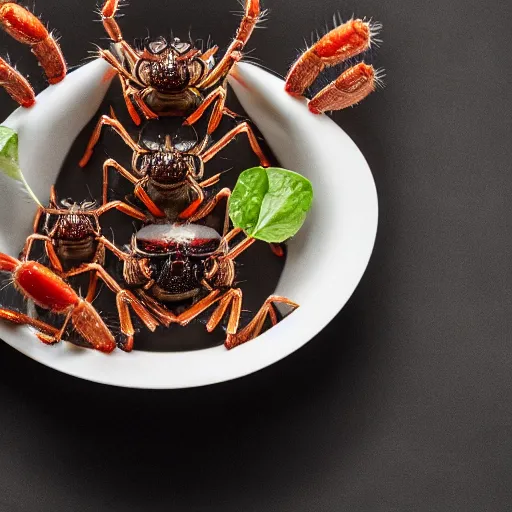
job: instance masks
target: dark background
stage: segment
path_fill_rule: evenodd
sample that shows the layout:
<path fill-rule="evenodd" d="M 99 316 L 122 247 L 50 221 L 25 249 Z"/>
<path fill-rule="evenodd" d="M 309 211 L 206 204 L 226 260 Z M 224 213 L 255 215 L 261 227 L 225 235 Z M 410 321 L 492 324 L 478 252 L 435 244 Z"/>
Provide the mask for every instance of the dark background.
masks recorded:
<path fill-rule="evenodd" d="M 512 137 L 509 50 L 512 41 L 510 4 L 478 1 L 360 0 L 357 4 L 344 1 L 266 0 L 271 12 L 265 29 L 256 32 L 249 46 L 263 63 L 283 75 L 306 37 L 339 10 L 342 15 L 372 16 L 384 24 L 384 44 L 374 60 L 387 70 L 387 88 L 353 109 L 334 116 L 364 152 L 376 179 L 380 200 L 380 224 L 375 252 L 362 282 L 347 306 L 321 335 L 282 362 L 243 379 L 206 388 L 181 391 L 149 392 L 110 388 L 70 378 L 39 365 L 4 344 L 0 345 L 0 511 L 277 511 L 281 512 L 509 510 L 512 505 L 511 306 L 510 235 Z M 195 35 L 211 34 L 218 43 L 227 43 L 237 23 L 229 13 L 238 8 L 235 0 L 176 2 L 132 0 L 122 24 L 127 40 L 150 32 L 187 31 L 190 24 Z M 61 33 L 63 50 L 71 64 L 78 63 L 102 36 L 101 25 L 92 22 L 94 1 L 39 1 L 35 9 Z M 35 69 L 27 50 L 1 39 L 23 72 Z M 0 99 L 2 117 L 14 107 L 5 95 Z"/>

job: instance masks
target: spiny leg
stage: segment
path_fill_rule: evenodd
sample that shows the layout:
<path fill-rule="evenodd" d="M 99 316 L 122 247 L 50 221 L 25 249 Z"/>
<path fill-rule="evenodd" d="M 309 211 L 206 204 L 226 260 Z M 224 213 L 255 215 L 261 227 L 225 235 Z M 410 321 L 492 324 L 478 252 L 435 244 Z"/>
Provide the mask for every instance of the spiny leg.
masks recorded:
<path fill-rule="evenodd" d="M 31 46 L 31 50 L 38 60 L 45 73 L 50 84 L 54 84 L 59 82 L 66 76 L 67 68 L 59 45 L 37 17 L 21 6 L 11 1 L 3 2 L 0 5 L 0 26 L 12 37 L 16 40 L 24 44 Z"/>
<path fill-rule="evenodd" d="M 240 25 L 236 33 L 235 39 L 231 43 L 223 57 L 214 68 L 198 86 L 202 90 L 213 86 L 228 74 L 235 62 L 241 59 L 241 52 L 245 46 L 249 39 L 260 18 L 261 12 L 259 0 L 245 0 L 245 11 Z"/>
<path fill-rule="evenodd" d="M 135 176 L 129 171 L 113 159 L 109 158 L 104 162 L 103 167 L 103 191 L 102 195 L 103 205 L 108 204 L 108 172 L 110 168 L 114 169 L 133 184 L 138 184 L 139 178 Z"/>
<path fill-rule="evenodd" d="M 85 264 L 78 269 L 70 271 L 65 275 L 68 277 L 86 272 L 94 271 L 103 282 L 108 286 L 110 290 L 116 294 L 116 301 L 120 322 L 120 327 L 125 339 L 122 349 L 130 352 L 133 348 L 133 338 L 135 333 L 129 310 L 130 305 L 150 331 L 154 331 L 158 325 L 158 323 L 131 292 L 122 288 L 106 271 L 101 265 L 95 264 Z"/>
<path fill-rule="evenodd" d="M 0 58 L 0 84 L 12 98 L 15 101 L 24 108 L 30 108 L 35 102 L 35 93 L 28 81 L 18 72 L 13 68 L 4 60 Z"/>
<path fill-rule="evenodd" d="M 158 320 L 160 323 L 166 327 L 169 327 L 171 323 L 176 322 L 176 317 L 173 313 L 163 306 L 155 299 L 143 290 L 141 289 L 136 289 L 135 292 L 138 296 L 141 301 L 151 312 Z"/>
<path fill-rule="evenodd" d="M 204 162 L 206 163 L 231 142 L 235 137 L 241 133 L 246 133 L 248 137 L 250 145 L 253 151 L 259 159 L 262 166 L 265 167 L 270 167 L 270 162 L 266 157 L 263 152 L 251 127 L 246 121 L 238 125 L 225 135 L 216 143 L 207 150 L 205 152 L 202 156 Z"/>
<path fill-rule="evenodd" d="M 231 305 L 231 310 L 226 330 L 227 334 L 233 334 L 237 333 L 241 313 L 242 301 L 242 291 L 236 287 L 227 291 L 221 298 L 217 307 L 206 324 L 206 328 L 208 332 L 212 332 L 218 325 L 224 316 L 229 306 Z"/>
<path fill-rule="evenodd" d="M 349 68 L 336 79 L 323 89 L 309 102 L 308 107 L 311 112 L 315 114 L 320 114 L 327 111 L 340 110 L 356 104 L 360 102 L 375 90 L 377 80 L 375 71 L 373 67 L 362 62 L 353 67 Z"/>
<path fill-rule="evenodd" d="M 38 331 L 37 335 L 42 334 L 55 338 L 59 332 L 59 329 L 46 323 L 19 312 L 10 310 L 5 308 L 0 308 L 0 318 L 8 321 L 15 324 L 20 325 L 27 325 L 34 328 Z"/>
<path fill-rule="evenodd" d="M 319 74 L 327 67 L 336 65 L 367 50 L 371 46 L 372 34 L 372 29 L 369 23 L 357 18 L 339 26 L 328 33 L 310 48 L 302 54 L 289 71 L 285 84 L 285 90 L 292 95 L 301 96 L 307 88 L 311 86 Z"/>
<path fill-rule="evenodd" d="M 103 126 L 108 126 L 112 128 L 132 150 L 134 153 L 141 153 L 145 152 L 133 139 L 124 127 L 115 116 L 114 112 L 111 108 L 111 117 L 104 115 L 101 116 L 92 134 L 83 156 L 79 163 L 82 168 L 86 166 L 92 156 L 94 149 L 100 138 Z"/>
<path fill-rule="evenodd" d="M 119 0 L 106 0 L 103 7 L 101 11 L 102 22 L 106 32 L 113 41 L 116 42 L 123 40 L 122 34 L 118 24 L 114 19 L 119 6 Z"/>
<path fill-rule="evenodd" d="M 140 199 L 154 217 L 161 218 L 165 218 L 165 213 L 157 206 L 144 189 L 143 186 L 145 182 L 138 179 L 135 176 L 113 159 L 107 159 L 103 165 L 103 201 L 104 205 L 108 204 L 108 172 L 109 168 L 113 168 L 132 183 L 135 184 L 134 193 L 137 198 Z"/>
<path fill-rule="evenodd" d="M 188 309 L 176 317 L 175 322 L 181 325 L 181 326 L 185 326 L 202 313 L 222 298 L 221 291 L 217 289 L 212 291 L 205 297 L 194 304 Z"/>
<path fill-rule="evenodd" d="M 48 257 L 52 269 L 58 272 L 62 272 L 63 268 L 59 258 L 56 253 L 51 238 L 45 235 L 41 235 L 37 233 L 29 236 L 26 240 L 25 245 L 20 255 L 20 261 L 26 261 L 30 259 L 30 254 L 32 249 L 33 243 L 37 240 L 43 241 L 45 246 L 45 251 Z"/>
<path fill-rule="evenodd" d="M 277 315 L 273 304 L 280 303 L 289 306 L 294 310 L 300 306 L 292 301 L 282 296 L 272 295 L 265 302 L 261 308 L 256 314 L 249 324 L 236 333 L 228 333 L 225 343 L 226 349 L 231 349 L 257 337 L 261 332 L 265 324 L 265 320 L 269 317 L 271 321 L 272 325 L 276 325 L 278 321 Z"/>
<path fill-rule="evenodd" d="M 132 78 L 129 72 L 124 68 L 110 51 L 106 50 L 100 50 L 99 55 L 113 67 L 119 76 L 121 83 L 123 95 L 128 111 L 134 123 L 138 126 L 141 124 L 141 119 L 133 104 L 130 96 L 133 90 L 129 83 Z"/>

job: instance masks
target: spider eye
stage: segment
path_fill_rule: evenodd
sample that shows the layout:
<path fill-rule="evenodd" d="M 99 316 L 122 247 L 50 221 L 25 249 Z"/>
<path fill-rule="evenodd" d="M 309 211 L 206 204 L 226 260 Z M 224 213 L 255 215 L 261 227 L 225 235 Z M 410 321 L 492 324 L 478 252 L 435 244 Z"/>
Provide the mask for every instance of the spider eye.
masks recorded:
<path fill-rule="evenodd" d="M 182 55 L 189 51 L 192 47 L 191 43 L 183 42 L 177 38 L 175 38 L 172 44 L 173 49 L 180 55 Z"/>
<path fill-rule="evenodd" d="M 147 44 L 147 50 L 151 53 L 155 55 L 157 55 L 161 53 L 167 49 L 168 47 L 168 42 L 163 38 L 159 38 L 158 40 L 152 41 Z"/>

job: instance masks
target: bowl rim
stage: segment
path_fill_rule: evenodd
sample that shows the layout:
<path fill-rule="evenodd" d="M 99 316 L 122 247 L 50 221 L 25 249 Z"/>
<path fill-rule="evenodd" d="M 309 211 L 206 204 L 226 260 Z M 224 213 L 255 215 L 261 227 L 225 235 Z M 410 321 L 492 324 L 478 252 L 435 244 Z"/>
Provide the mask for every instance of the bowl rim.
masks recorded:
<path fill-rule="evenodd" d="M 337 126 L 341 135 L 341 144 L 347 144 L 342 149 L 351 155 L 350 169 L 345 169 L 344 186 L 340 194 L 341 201 L 355 195 L 357 200 L 351 211 L 350 222 L 355 224 L 357 236 L 353 240 L 355 257 L 343 276 L 337 276 L 328 284 L 342 289 L 341 293 L 330 296 L 330 300 L 322 302 L 322 294 L 318 294 L 272 328 L 260 335 L 257 339 L 229 351 L 222 346 L 202 350 L 183 352 L 151 352 L 135 351 L 129 354 L 118 350 L 108 356 L 91 350 L 78 348 L 68 343 L 62 343 L 54 347 L 49 347 L 40 343 L 29 328 L 0 323 L 0 337 L 8 344 L 29 357 L 51 368 L 72 376 L 102 384 L 138 389 L 174 389 L 204 386 L 239 378 L 258 371 L 279 361 L 299 349 L 323 330 L 345 305 L 357 287 L 367 267 L 375 244 L 378 222 L 378 198 L 374 180 L 368 164 L 361 152 L 347 134 Z M 265 84 L 280 80 L 272 75 L 264 76 Z M 314 116 L 323 118 L 322 123 L 335 123 L 325 116 Z M 250 65 L 244 64 L 244 70 L 251 71 Z"/>

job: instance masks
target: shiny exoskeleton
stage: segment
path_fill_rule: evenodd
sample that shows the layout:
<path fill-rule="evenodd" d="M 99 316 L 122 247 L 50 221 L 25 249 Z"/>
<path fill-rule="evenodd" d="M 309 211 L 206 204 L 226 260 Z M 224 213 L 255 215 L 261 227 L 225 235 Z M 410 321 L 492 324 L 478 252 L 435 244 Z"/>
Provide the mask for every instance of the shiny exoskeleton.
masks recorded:
<path fill-rule="evenodd" d="M 21 262 L 29 261 L 33 243 L 38 240 L 43 241 L 51 269 L 62 278 L 67 278 L 85 273 L 90 273 L 90 282 L 85 302 L 92 302 L 96 294 L 98 278 L 102 280 L 116 296 L 122 334 L 124 338 L 121 344 L 121 348 L 128 351 L 132 349 L 134 330 L 128 308 L 129 304 L 150 330 L 154 331 L 158 324 L 131 292 L 123 289 L 104 269 L 105 257 L 105 248 L 115 248 L 114 244 L 102 235 L 99 217 L 110 210 L 116 209 L 138 220 L 147 221 L 146 216 L 135 208 L 120 201 L 114 201 L 98 208 L 95 202 L 77 203 L 68 199 L 57 202 L 55 191 L 52 186 L 49 208 L 40 207 L 34 221 L 34 233 L 28 237 L 21 255 Z M 43 233 L 39 233 L 40 222 L 44 215 Z"/>
<path fill-rule="evenodd" d="M 0 27 L 16 40 L 31 47 L 31 51 L 36 57 L 45 73 L 50 84 L 56 84 L 65 78 L 67 71 L 66 64 L 59 45 L 53 36 L 47 29 L 39 18 L 20 5 L 11 0 L 1 0 L 0 5 Z M 0 84 L 15 101 L 23 107 L 28 108 L 35 104 L 35 93 L 29 82 L 13 67 L 8 64 L 4 59 L 0 58 Z"/>
<path fill-rule="evenodd" d="M 52 239 L 54 249 L 57 256 L 62 265 L 63 270 L 69 270 L 83 263 L 90 262 L 104 263 L 104 247 L 98 242 L 101 235 L 101 228 L 99 224 L 99 220 L 96 216 L 84 215 L 85 212 L 89 212 L 96 209 L 96 204 L 92 202 L 74 203 L 68 200 L 62 200 L 60 204 L 70 212 L 58 215 L 53 220 L 51 214 L 47 213 L 43 229 L 44 234 Z"/>
<path fill-rule="evenodd" d="M 266 167 L 271 164 L 265 156 L 251 127 L 247 122 L 240 123 L 215 143 L 208 147 L 211 138 L 207 135 L 199 140 L 193 127 L 180 127 L 193 132 L 194 136 L 189 141 L 178 133 L 164 134 L 161 120 L 148 122 L 139 133 L 139 142 L 135 141 L 112 112 L 110 116 L 103 115 L 99 120 L 80 163 L 81 168 L 87 164 L 100 137 L 103 126 L 110 126 L 133 151 L 131 170 L 126 169 L 114 159 L 107 159 L 103 165 L 103 203 L 107 204 L 108 196 L 109 170 L 113 169 L 134 184 L 134 194 L 145 206 L 154 217 L 165 218 L 169 221 L 182 220 L 192 220 L 205 214 L 205 209 L 211 209 L 227 191 L 223 190 L 204 205 L 205 197 L 204 189 L 218 182 L 220 178 L 220 173 L 201 182 L 204 172 L 204 165 L 232 141 L 241 133 L 246 133 L 251 147 L 260 160 L 262 166 Z M 151 130 L 156 130 L 159 134 L 155 137 Z"/>
<path fill-rule="evenodd" d="M 102 234 L 99 219 L 105 212 L 115 209 L 141 221 L 148 220 L 144 214 L 131 206 L 119 201 L 114 201 L 100 207 L 94 201 L 86 201 L 78 203 L 70 199 L 65 199 L 58 202 L 56 196 L 54 187 L 52 186 L 49 205 L 47 208 L 39 208 L 34 221 L 34 234 L 28 237 L 22 255 L 22 259 L 29 259 L 33 241 L 40 240 L 45 243 L 45 249 L 53 269 L 59 272 L 66 272 L 84 263 L 97 263 L 103 266 L 105 253 L 104 246 L 111 244 Z M 44 215 L 44 223 L 40 234 L 40 222 Z"/>
<path fill-rule="evenodd" d="M 242 232 L 236 228 L 222 236 L 211 227 L 189 223 L 185 224 L 158 224 L 146 226 L 133 235 L 131 245 L 124 251 L 118 249 L 115 253 L 123 263 L 123 273 L 126 283 L 135 290 L 142 302 L 162 324 L 168 326 L 173 323 L 185 325 L 212 306 L 216 306 L 206 325 L 209 333 L 216 328 L 230 309 L 226 330 L 225 347 L 232 348 L 257 336 L 262 330 L 267 316 L 274 326 L 278 320 L 273 304 L 282 303 L 294 309 L 299 306 L 285 297 L 270 296 L 250 323 L 238 331 L 242 302 L 242 290 L 233 287 L 235 279 L 235 259 L 256 240 L 247 237 L 231 249 L 228 243 Z M 192 304 L 178 314 L 163 306 L 165 302 L 172 308 L 187 300 L 191 300 Z"/>
<path fill-rule="evenodd" d="M 218 258 L 227 254 L 227 244 L 223 242 L 222 237 L 214 229 L 196 224 L 178 225 L 163 224 L 146 226 L 133 236 L 130 249 L 132 257 L 125 261 L 123 274 L 127 285 L 142 287 L 151 295 L 161 302 L 177 302 L 195 297 L 204 289 L 232 286 L 234 276 L 234 265 L 232 261 Z"/>
<path fill-rule="evenodd" d="M 120 28 L 115 19 L 119 6 L 119 0 L 105 0 L 101 13 L 103 25 L 113 43 L 110 50 L 100 50 L 101 56 L 110 63 L 119 75 L 126 104 L 131 117 L 138 126 L 141 122 L 140 112 L 147 120 L 163 116 L 189 116 L 188 121 L 191 125 L 200 118 L 208 106 L 214 105 L 208 124 L 208 133 L 213 133 L 225 112 L 226 78 L 235 63 L 241 59 L 242 51 L 250 37 L 260 17 L 260 9 L 259 0 L 246 0 L 244 15 L 235 37 L 218 63 L 214 63 L 214 56 L 218 50 L 217 46 L 207 49 L 204 53 L 191 42 L 186 42 L 176 38 L 169 40 L 162 37 L 146 41 L 139 47 L 132 47 L 123 38 Z"/>

